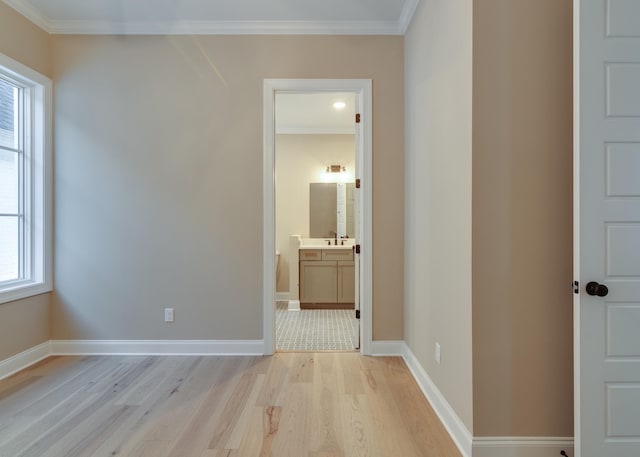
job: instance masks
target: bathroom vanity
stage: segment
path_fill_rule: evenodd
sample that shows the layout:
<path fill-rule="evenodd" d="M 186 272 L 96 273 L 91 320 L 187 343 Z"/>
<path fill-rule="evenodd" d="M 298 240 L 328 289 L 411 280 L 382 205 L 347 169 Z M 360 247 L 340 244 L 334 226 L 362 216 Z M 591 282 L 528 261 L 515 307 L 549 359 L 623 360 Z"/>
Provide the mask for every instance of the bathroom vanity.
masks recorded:
<path fill-rule="evenodd" d="M 353 308 L 355 295 L 355 275 L 353 253 L 352 247 L 331 245 L 325 247 L 303 248 L 299 250 L 299 299 L 302 308 Z"/>

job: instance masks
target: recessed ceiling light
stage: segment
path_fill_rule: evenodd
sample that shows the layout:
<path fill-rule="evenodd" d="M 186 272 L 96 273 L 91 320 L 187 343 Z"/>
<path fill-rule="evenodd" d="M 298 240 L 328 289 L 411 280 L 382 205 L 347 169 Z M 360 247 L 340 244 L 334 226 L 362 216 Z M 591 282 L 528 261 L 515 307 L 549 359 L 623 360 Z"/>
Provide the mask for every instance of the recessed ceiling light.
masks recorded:
<path fill-rule="evenodd" d="M 334 109 L 339 110 L 345 109 L 346 105 L 345 103 L 341 101 L 338 101 L 333 104 Z"/>

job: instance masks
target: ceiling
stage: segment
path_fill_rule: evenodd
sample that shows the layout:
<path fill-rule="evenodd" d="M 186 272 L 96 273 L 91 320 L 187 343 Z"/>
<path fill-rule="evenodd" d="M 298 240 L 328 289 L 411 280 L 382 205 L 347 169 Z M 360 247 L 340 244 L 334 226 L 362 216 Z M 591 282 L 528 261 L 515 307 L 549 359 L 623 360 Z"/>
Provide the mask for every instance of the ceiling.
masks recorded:
<path fill-rule="evenodd" d="M 50 33 L 59 34 L 342 34 L 359 35 L 366 34 L 389 35 L 401 35 L 405 33 L 419 0 L 1 0 Z"/>
<path fill-rule="evenodd" d="M 275 110 L 276 133 L 285 134 L 354 134 L 355 128 L 355 93 L 327 92 L 323 93 L 276 93 Z M 346 105 L 343 109 L 337 110 L 332 105 L 336 102 L 342 102 Z"/>

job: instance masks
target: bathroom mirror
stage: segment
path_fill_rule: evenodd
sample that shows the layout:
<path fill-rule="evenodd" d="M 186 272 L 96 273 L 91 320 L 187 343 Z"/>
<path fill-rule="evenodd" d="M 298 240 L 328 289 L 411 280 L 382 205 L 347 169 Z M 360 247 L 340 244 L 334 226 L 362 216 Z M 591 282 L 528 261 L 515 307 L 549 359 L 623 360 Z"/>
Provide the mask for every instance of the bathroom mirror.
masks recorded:
<path fill-rule="evenodd" d="M 309 195 L 310 197 L 310 204 L 309 225 L 311 238 L 322 238 L 347 237 L 352 238 L 355 236 L 354 223 L 354 183 L 310 183 Z"/>

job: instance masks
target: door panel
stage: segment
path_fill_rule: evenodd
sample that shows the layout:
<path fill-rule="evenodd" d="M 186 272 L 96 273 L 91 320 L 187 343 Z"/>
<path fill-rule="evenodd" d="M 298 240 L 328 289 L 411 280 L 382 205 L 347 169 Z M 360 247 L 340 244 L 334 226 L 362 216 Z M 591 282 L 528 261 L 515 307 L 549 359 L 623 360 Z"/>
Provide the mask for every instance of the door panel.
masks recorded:
<path fill-rule="evenodd" d="M 631 0 L 576 0 L 574 4 L 577 22 L 576 75 L 576 208 L 576 274 L 582 287 L 574 300 L 576 345 L 576 457 L 630 457 L 640 455 L 640 315 L 640 179 L 640 2 Z M 608 294 L 601 296 L 588 294 L 586 286 L 591 280 L 608 286 Z"/>

